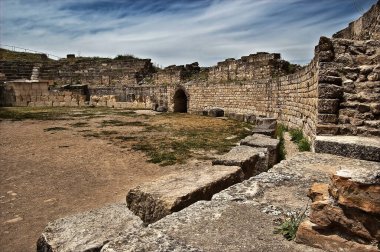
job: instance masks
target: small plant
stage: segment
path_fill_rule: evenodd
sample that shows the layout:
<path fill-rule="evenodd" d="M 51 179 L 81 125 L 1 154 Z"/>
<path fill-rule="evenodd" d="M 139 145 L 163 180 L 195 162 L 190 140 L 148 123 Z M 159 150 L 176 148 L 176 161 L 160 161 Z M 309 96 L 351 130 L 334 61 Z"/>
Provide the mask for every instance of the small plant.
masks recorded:
<path fill-rule="evenodd" d="M 291 217 L 285 219 L 281 224 L 274 232 L 274 233 L 278 234 L 282 234 L 286 239 L 290 241 L 295 239 L 298 228 L 300 224 L 303 220 L 305 218 L 307 209 L 308 209 L 308 205 L 307 205 L 304 211 L 300 213 L 299 212 L 293 213 L 289 216 Z"/>
<path fill-rule="evenodd" d="M 299 151 L 303 152 L 304 151 L 310 151 L 311 148 L 310 145 L 309 141 L 303 136 L 302 130 L 298 129 L 293 129 L 289 131 L 289 132 L 291 136 L 291 141 L 292 141 L 297 144 Z"/>
<path fill-rule="evenodd" d="M 285 143 L 284 134 L 287 129 L 284 125 L 280 124 L 279 123 L 276 129 L 276 136 L 279 140 L 279 151 L 278 155 L 279 157 L 279 161 L 284 160 L 286 158 L 286 154 Z"/>

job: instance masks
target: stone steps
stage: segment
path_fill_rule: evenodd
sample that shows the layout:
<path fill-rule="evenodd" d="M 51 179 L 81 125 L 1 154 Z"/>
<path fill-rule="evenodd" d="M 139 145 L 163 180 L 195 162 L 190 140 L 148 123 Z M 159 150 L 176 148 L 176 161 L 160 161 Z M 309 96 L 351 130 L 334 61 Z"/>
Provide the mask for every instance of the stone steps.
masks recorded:
<path fill-rule="evenodd" d="M 359 159 L 371 161 L 375 161 L 380 162 L 380 137 L 344 136 L 317 136 L 315 142 L 315 152 L 320 153 L 325 153 L 342 156 Z"/>

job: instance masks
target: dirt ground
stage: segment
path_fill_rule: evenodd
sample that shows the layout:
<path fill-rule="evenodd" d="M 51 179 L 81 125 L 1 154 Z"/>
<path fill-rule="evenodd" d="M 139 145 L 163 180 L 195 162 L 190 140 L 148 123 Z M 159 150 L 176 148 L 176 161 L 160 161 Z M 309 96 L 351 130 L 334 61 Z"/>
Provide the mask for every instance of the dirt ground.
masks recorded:
<path fill-rule="evenodd" d="M 64 130 L 51 133 L 43 130 L 52 126 L 52 121 L 24 121 L 18 122 L 2 121 L 0 125 L 0 160 L 1 182 L 0 188 L 1 232 L 0 251 L 35 251 L 35 242 L 48 222 L 64 216 L 103 206 L 108 203 L 124 201 L 128 189 L 146 181 L 152 180 L 170 171 L 170 167 L 161 167 L 155 164 L 145 162 L 146 158 L 142 153 L 124 150 L 101 139 L 90 139 L 78 136 L 71 131 Z M 53 126 L 64 126 L 66 121 L 55 121 Z"/>
<path fill-rule="evenodd" d="M 71 109 L 67 108 L 47 109 L 14 108 L 0 110 L 0 172 L 1 176 L 0 193 L 0 252 L 36 251 L 36 241 L 48 222 L 70 215 L 100 207 L 110 203 L 124 202 L 128 190 L 144 182 L 149 182 L 169 173 L 180 172 L 183 165 L 161 166 L 152 162 L 167 164 L 190 162 L 196 160 L 208 160 L 210 156 L 227 151 L 241 139 L 250 132 L 249 125 L 239 122 L 185 114 L 157 114 L 147 111 L 123 111 L 104 109 Z M 289 157 L 298 151 L 287 135 L 285 143 Z"/>

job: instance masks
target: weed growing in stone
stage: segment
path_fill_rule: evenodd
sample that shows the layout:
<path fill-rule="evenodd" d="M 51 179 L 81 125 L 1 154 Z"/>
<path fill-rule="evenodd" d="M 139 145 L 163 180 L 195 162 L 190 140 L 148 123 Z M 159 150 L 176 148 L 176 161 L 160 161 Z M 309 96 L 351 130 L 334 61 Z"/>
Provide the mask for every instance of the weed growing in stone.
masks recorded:
<path fill-rule="evenodd" d="M 279 157 L 279 161 L 284 160 L 286 157 L 285 141 L 284 136 L 285 131 L 287 131 L 287 129 L 284 125 L 280 124 L 278 124 L 276 130 L 276 136 L 279 140 L 279 151 L 278 155 Z"/>
<path fill-rule="evenodd" d="M 301 152 L 304 151 L 310 151 L 311 148 L 310 145 L 309 141 L 303 136 L 303 134 L 302 130 L 298 129 L 293 129 L 289 131 L 289 133 L 291 136 L 291 141 L 292 141 L 297 144 L 298 148 Z"/>
<path fill-rule="evenodd" d="M 294 240 L 296 236 L 297 231 L 300 224 L 303 220 L 305 218 L 307 209 L 308 209 L 308 205 L 307 205 L 304 211 L 300 212 L 292 213 L 289 218 L 285 219 L 282 223 L 274 232 L 274 233 L 283 235 L 287 240 Z"/>

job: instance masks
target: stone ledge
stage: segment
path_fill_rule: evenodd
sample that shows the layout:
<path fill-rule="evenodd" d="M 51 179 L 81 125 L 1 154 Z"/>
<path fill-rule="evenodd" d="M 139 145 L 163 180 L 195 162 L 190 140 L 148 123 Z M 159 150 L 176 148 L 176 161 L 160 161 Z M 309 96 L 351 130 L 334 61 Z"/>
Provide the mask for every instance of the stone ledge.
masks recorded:
<path fill-rule="evenodd" d="M 119 203 L 71 216 L 62 218 L 49 223 L 38 240 L 37 243 L 37 252 L 56 251 L 76 251 L 80 252 L 91 251 L 99 251 L 105 243 L 119 236 L 119 232 L 126 229 L 131 230 L 141 228 L 143 225 L 142 221 L 130 211 L 128 209 L 125 203 Z"/>
<path fill-rule="evenodd" d="M 180 210 L 200 200 L 210 200 L 214 194 L 232 185 L 242 181 L 244 177 L 243 172 L 240 167 L 234 166 L 206 166 L 187 170 L 180 174 L 173 174 L 165 176 L 154 182 L 146 183 L 130 190 L 126 198 L 128 207 L 131 211 L 141 218 L 146 223 L 152 223 L 172 213 Z"/>
<path fill-rule="evenodd" d="M 253 134 L 252 136 L 248 136 L 240 142 L 241 145 L 245 145 L 253 147 L 266 148 L 268 149 L 268 166 L 271 167 L 277 163 L 278 161 L 279 141 L 278 139 L 274 139 L 269 137 L 269 136 L 258 134 Z"/>
<path fill-rule="evenodd" d="M 320 153 L 325 153 L 342 156 L 353 158 L 380 162 L 380 138 L 373 137 L 373 138 L 366 137 L 352 136 L 317 136 L 315 142 L 315 152 Z"/>
<path fill-rule="evenodd" d="M 246 179 L 252 176 L 268 170 L 268 152 L 267 148 L 255 148 L 248 146 L 243 145 L 241 146 L 237 146 L 233 148 L 227 153 L 219 157 L 212 161 L 212 165 L 236 166 L 240 166 L 244 173 Z"/>

